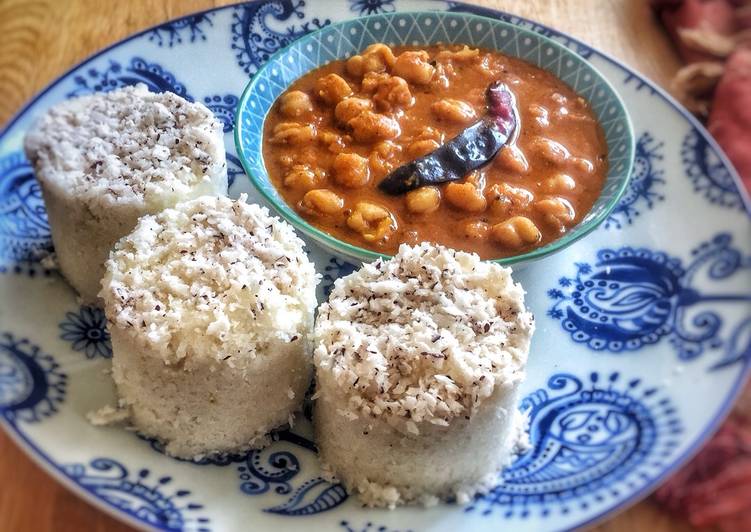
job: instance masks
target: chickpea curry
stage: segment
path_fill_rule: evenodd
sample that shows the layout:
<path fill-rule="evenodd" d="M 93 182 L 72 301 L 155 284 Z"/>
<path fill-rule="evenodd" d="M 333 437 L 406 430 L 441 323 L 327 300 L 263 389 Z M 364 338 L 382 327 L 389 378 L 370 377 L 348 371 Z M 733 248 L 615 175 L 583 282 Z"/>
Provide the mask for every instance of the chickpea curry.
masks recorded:
<path fill-rule="evenodd" d="M 396 47 L 376 43 L 352 58 L 327 64 L 298 79 L 278 98 L 264 125 L 264 160 L 272 182 L 287 202 L 311 224 L 341 240 L 381 253 L 394 254 L 401 243 L 431 242 L 476 253 L 487 259 L 517 255 L 557 239 L 586 215 L 601 192 L 607 171 L 607 147 L 603 132 L 587 102 L 555 76 L 535 66 L 494 51 L 455 46 Z"/>

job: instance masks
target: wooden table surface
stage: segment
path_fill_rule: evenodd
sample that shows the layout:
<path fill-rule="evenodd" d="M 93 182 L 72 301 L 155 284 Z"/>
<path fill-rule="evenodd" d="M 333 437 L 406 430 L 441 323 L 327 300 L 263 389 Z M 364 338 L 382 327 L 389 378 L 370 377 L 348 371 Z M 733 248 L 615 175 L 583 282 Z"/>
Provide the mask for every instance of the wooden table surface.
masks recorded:
<path fill-rule="evenodd" d="M 231 2 L 203 0 L 0 0 L 0 124 L 4 124 L 28 99 L 72 66 L 97 50 L 142 29 L 188 13 Z M 482 0 L 476 3 L 498 8 L 545 23 L 570 34 L 634 67 L 665 87 L 680 64 L 669 42 L 650 13 L 645 0 Z M 80 500 L 53 480 L 20 451 L 6 435 L 0 430 L 0 531 L 64 532 L 84 530 L 118 532 L 131 529 Z M 676 532 L 692 529 L 687 523 L 666 514 L 650 501 L 644 501 L 601 525 L 596 530 L 611 532 L 646 530 L 653 532 Z"/>

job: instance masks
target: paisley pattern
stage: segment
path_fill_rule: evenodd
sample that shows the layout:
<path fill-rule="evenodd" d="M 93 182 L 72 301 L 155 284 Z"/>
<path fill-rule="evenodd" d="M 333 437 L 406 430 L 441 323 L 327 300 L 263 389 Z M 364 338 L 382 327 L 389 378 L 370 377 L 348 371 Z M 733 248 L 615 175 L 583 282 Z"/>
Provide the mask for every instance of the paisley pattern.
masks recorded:
<path fill-rule="evenodd" d="M 627 243 L 644 241 L 643 227 L 650 226 L 652 211 L 666 195 L 671 201 L 683 191 L 664 175 L 688 176 L 699 195 L 724 208 L 726 227 L 713 214 L 706 219 L 713 233 L 732 227 L 736 240 L 723 233 L 688 254 L 667 245 L 656 250 L 624 245 L 594 253 L 588 262 L 576 264 L 545 296 L 545 272 L 531 274 L 530 301 L 549 303 L 550 314 L 582 348 L 562 346 L 571 357 L 542 388 L 527 396 L 521 407 L 529 414 L 531 446 L 503 475 L 503 483 L 467 508 L 466 522 L 458 515 L 462 508 L 427 510 L 424 519 L 406 508 L 384 518 L 385 526 L 347 502 L 343 488 L 319 478 L 311 439 L 288 431 L 278 433 L 271 448 L 246 454 L 207 458 L 193 465 L 155 457 L 153 462 L 186 474 L 180 482 L 144 467 L 142 451 L 146 444 L 161 452 L 161 444 L 151 440 L 132 451 L 128 433 L 112 443 L 106 433 L 79 458 L 69 444 L 92 445 L 71 432 L 87 423 L 73 406 L 82 404 L 79 386 L 72 386 L 80 368 L 92 368 L 84 359 L 109 356 L 98 312 L 72 306 L 66 316 L 40 316 L 38 335 L 29 341 L 16 334 L 0 334 L 0 422 L 52 469 L 66 474 L 82 491 L 148 527 L 169 530 L 207 530 L 224 511 L 233 519 L 246 518 L 248 528 L 260 528 L 272 518 L 284 528 L 336 528 L 349 532 L 394 532 L 404 514 L 417 529 L 433 523 L 427 512 L 438 511 L 469 529 L 538 530 L 545 527 L 574 528 L 601 517 L 652 486 L 673 468 L 683 453 L 695 450 L 742 382 L 743 368 L 751 358 L 751 294 L 742 286 L 750 264 L 744 228 L 735 223 L 742 207 L 733 177 L 703 133 L 687 122 L 676 132 L 649 130 L 638 139 L 636 175 L 631 188 L 607 224 Z M 228 134 L 233 126 L 232 99 L 243 83 L 270 55 L 296 37 L 339 17 L 414 8 L 408 0 L 334 0 L 342 13 L 329 12 L 310 0 L 266 0 L 195 15 L 162 25 L 79 66 L 9 125 L 0 145 L 0 272 L 40 273 L 39 256 L 51 249 L 49 229 L 39 189 L 18 145 L 24 121 L 66 95 L 84 94 L 144 82 L 154 91 L 169 90 L 190 99 L 191 90 L 220 117 Z M 685 376 L 719 384 L 722 390 L 693 401 L 678 382 L 663 391 L 653 386 L 665 378 L 664 372 L 639 380 L 635 366 L 653 360 L 667 366 L 676 352 L 681 359 L 711 358 L 710 365 L 684 364 Z M 634 86 L 649 102 L 632 113 L 638 125 L 645 111 L 682 117 L 648 82 L 609 62 L 609 78 L 617 87 Z M 437 9 L 467 10 L 499 18 L 542 33 L 597 61 L 610 61 L 576 41 L 530 21 L 484 9 L 452 3 L 434 3 Z M 195 84 L 192 66 L 203 67 L 197 50 L 211 47 L 228 56 L 228 71 Z M 329 293 L 334 280 L 355 270 L 353 264 L 324 255 L 322 292 Z M 36 291 L 49 284 L 6 274 L 0 277 L 2 297 L 14 296 L 30 284 Z M 227 502 L 208 509 L 197 503 L 199 488 L 210 491 L 222 478 Z M 230 185 L 244 172 L 231 144 L 227 144 Z M 621 353 L 634 352 L 608 369 L 607 358 L 597 353 Z M 38 345 L 63 346 L 65 353 L 46 354 Z M 18 324 L 6 303 L 6 326 Z M 19 304 L 40 305 L 29 297 Z M 679 437 L 688 449 L 675 447 Z M 590 372 L 593 359 L 600 372 Z M 58 459 L 77 462 L 62 466 Z"/>
<path fill-rule="evenodd" d="M 25 339 L 17 339 L 9 333 L 2 333 L 0 337 L 0 415 L 13 425 L 19 422 L 36 423 L 55 414 L 66 396 L 67 377 L 53 357 L 42 352 L 40 348 Z"/>
<path fill-rule="evenodd" d="M 611 228 L 620 229 L 626 224 L 630 225 L 643 211 L 652 209 L 656 202 L 664 200 L 664 195 L 658 190 L 664 188 L 665 182 L 663 164 L 663 153 L 664 143 L 656 140 L 649 132 L 644 132 L 638 139 L 636 146 L 634 166 L 627 192 L 624 195 L 604 224 L 605 229 Z"/>
<path fill-rule="evenodd" d="M 105 69 L 95 67 L 81 68 L 81 72 L 73 77 L 74 88 L 66 95 L 69 97 L 78 96 L 102 91 L 106 92 L 127 86 L 145 83 L 151 92 L 161 92 L 170 91 L 190 101 L 194 100 L 187 92 L 185 85 L 178 81 L 174 75 L 158 64 L 149 62 L 141 57 L 133 57 L 128 65 L 124 67 L 117 61 L 111 60 Z"/>
<path fill-rule="evenodd" d="M 34 262 L 48 253 L 52 246 L 49 226 L 40 188 L 34 176 L 32 168 L 21 152 L 14 152 L 0 158 L 0 258 L 14 262 L 29 261 Z"/>
<path fill-rule="evenodd" d="M 712 203 L 722 207 L 743 210 L 743 202 L 731 173 L 701 133 L 693 128 L 685 137 L 682 145 L 681 156 L 684 167 L 685 173 L 692 182 L 696 192 L 702 195 Z"/>
<path fill-rule="evenodd" d="M 716 367 L 721 367 L 749 357 L 749 346 L 739 342 L 748 326 L 751 293 L 703 293 L 692 286 L 701 275 L 716 282 L 726 280 L 741 271 L 751 268 L 751 257 L 744 256 L 733 246 L 730 234 L 719 234 L 710 241 L 702 244 L 692 252 L 691 260 L 684 266 L 681 260 L 662 252 L 641 248 L 601 249 L 594 265 L 578 263 L 575 277 L 561 277 L 557 287 L 548 291 L 548 295 L 554 302 L 547 315 L 559 321 L 574 341 L 587 344 L 591 349 L 616 353 L 638 350 L 647 345 L 654 344 L 667 337 L 681 359 L 688 360 L 696 358 L 706 350 L 726 349 Z M 736 304 L 742 318 L 740 323 L 727 325 L 724 329 L 732 331 L 724 335 L 722 319 L 712 305 Z"/>
<path fill-rule="evenodd" d="M 466 509 L 470 512 L 477 510 L 487 516 L 500 509 L 506 517 L 528 517 L 533 510 L 545 516 L 558 512 L 566 514 L 573 503 L 582 508 L 608 498 L 616 498 L 649 482 L 661 465 L 662 457 L 677 447 L 682 429 L 675 408 L 655 388 L 646 386 L 639 378 L 625 380 L 617 371 L 606 376 L 593 371 L 587 379 L 564 373 L 555 374 L 547 381 L 547 386 L 528 395 L 521 403 L 521 410 L 529 414 L 531 448 L 502 473 L 503 481 L 488 494 L 479 498 Z"/>
<path fill-rule="evenodd" d="M 216 13 L 198 13 L 166 23 L 155 28 L 149 33 L 148 39 L 161 47 L 164 46 L 171 48 L 176 45 L 186 42 L 206 41 L 206 32 L 204 31 L 213 26 L 212 20 Z"/>
<path fill-rule="evenodd" d="M 96 458 L 88 464 L 74 464 L 63 466 L 63 472 L 81 487 L 93 495 L 148 526 L 168 531 L 183 531 L 210 532 L 209 519 L 201 515 L 202 505 L 190 501 L 191 492 L 187 490 L 172 491 L 168 487 L 173 479 L 167 475 L 152 480 L 150 470 L 144 468 L 132 473 L 121 463 L 111 458 Z"/>
<path fill-rule="evenodd" d="M 112 358 L 110 335 L 106 327 L 107 321 L 103 311 L 97 307 L 83 306 L 76 312 L 67 312 L 63 321 L 59 325 L 61 331 L 60 338 L 71 343 L 71 347 L 74 351 L 81 352 L 89 359 L 100 357 L 105 358 Z"/>
<path fill-rule="evenodd" d="M 244 465 L 238 468 L 241 483 L 240 488 L 243 493 L 254 496 L 271 492 L 283 496 L 283 502 L 271 507 L 264 508 L 264 512 L 290 516 L 312 515 L 330 510 L 342 504 L 348 496 L 342 485 L 329 483 L 321 477 L 302 474 L 301 463 L 294 451 L 301 449 L 313 453 L 317 452 L 315 444 L 307 438 L 288 431 L 281 431 L 272 435 L 275 442 L 284 442 L 286 445 L 277 445 L 263 450 L 250 452 Z"/>
<path fill-rule="evenodd" d="M 305 12 L 306 2 L 302 0 L 270 0 L 234 7 L 232 30 L 232 47 L 239 65 L 246 73 L 252 74 L 276 52 L 301 36 L 330 23 L 330 19 L 307 18 Z"/>

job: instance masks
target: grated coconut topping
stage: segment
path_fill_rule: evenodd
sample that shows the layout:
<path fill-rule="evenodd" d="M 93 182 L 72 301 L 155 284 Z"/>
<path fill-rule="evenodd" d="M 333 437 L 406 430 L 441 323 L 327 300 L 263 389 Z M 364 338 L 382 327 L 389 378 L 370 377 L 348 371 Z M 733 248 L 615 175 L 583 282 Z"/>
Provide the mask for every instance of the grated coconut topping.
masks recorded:
<path fill-rule="evenodd" d="M 107 263 L 107 272 L 100 295 L 104 300 L 108 319 L 161 352 L 168 363 L 209 353 L 230 366 L 236 366 L 246 357 L 264 356 L 266 346 L 273 339 L 289 342 L 305 341 L 305 334 L 310 330 L 317 278 L 313 265 L 304 253 L 302 241 L 289 224 L 271 216 L 266 208 L 247 203 L 243 194 L 239 200 L 207 196 L 180 204 L 159 214 L 143 217 L 131 234 L 118 242 Z"/>
<path fill-rule="evenodd" d="M 499 385 L 518 382 L 523 376 L 534 319 L 524 306 L 524 290 L 512 281 L 510 269 L 480 260 L 478 256 L 424 243 L 415 247 L 401 246 L 397 255 L 389 261 L 379 260 L 336 282 L 329 301 L 320 307 L 314 335 L 318 344 L 315 353 L 316 367 L 331 374 L 348 398 L 347 413 L 354 418 L 361 414 L 404 419 L 409 432 L 418 433 L 417 423 L 423 421 L 446 426 L 454 416 L 469 416 Z"/>
<path fill-rule="evenodd" d="M 144 83 L 106 93 L 98 93 L 67 100 L 51 108 L 35 125 L 26 138 L 25 145 L 27 155 L 40 175 L 53 176 L 73 195 L 104 203 L 139 202 L 148 205 L 159 202 L 159 198 L 165 195 L 180 198 L 203 181 L 210 181 L 210 176 L 226 172 L 222 125 L 205 105 L 190 102 L 170 92 L 151 93 Z"/>

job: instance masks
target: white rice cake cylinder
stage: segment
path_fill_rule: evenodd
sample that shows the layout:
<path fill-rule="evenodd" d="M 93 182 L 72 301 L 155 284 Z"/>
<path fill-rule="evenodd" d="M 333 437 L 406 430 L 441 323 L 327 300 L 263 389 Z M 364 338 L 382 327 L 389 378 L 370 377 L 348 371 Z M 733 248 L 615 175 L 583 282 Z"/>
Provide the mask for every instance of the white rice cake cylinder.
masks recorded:
<path fill-rule="evenodd" d="M 534 320 L 524 306 L 523 289 L 511 279 L 510 270 L 481 260 L 475 255 L 424 244 L 414 247 L 403 245 L 392 261 L 377 261 L 336 282 L 328 302 L 320 307 L 314 334 L 317 347 L 314 353 L 317 383 L 314 419 L 321 462 L 368 506 L 392 506 L 409 503 L 431 504 L 440 499 L 463 502 L 497 484 L 499 471 L 509 463 L 516 446 L 525 439 L 523 418 L 517 409 L 518 389 L 523 380 Z"/>
<path fill-rule="evenodd" d="M 113 375 L 122 409 L 127 409 L 132 426 L 142 434 L 164 441 L 168 455 L 194 459 L 208 454 L 240 452 L 266 445 L 268 431 L 292 421 L 292 413 L 300 408 L 313 372 L 309 334 L 312 329 L 317 275 L 303 248 L 303 244 L 289 224 L 269 215 L 265 208 L 245 203 L 245 196 L 236 201 L 227 198 L 203 197 L 140 219 L 134 231 L 117 243 L 108 261 L 101 294 L 112 338 Z"/>
<path fill-rule="evenodd" d="M 96 303 L 106 259 L 115 242 L 132 230 L 140 216 L 156 213 L 181 201 L 209 194 L 227 195 L 227 174 L 222 125 L 204 105 L 190 102 L 172 93 L 151 93 L 144 84 L 105 93 L 98 93 L 69 100 L 55 106 L 39 119 L 25 138 L 25 151 L 35 170 L 43 195 L 60 270 L 86 303 Z"/>

